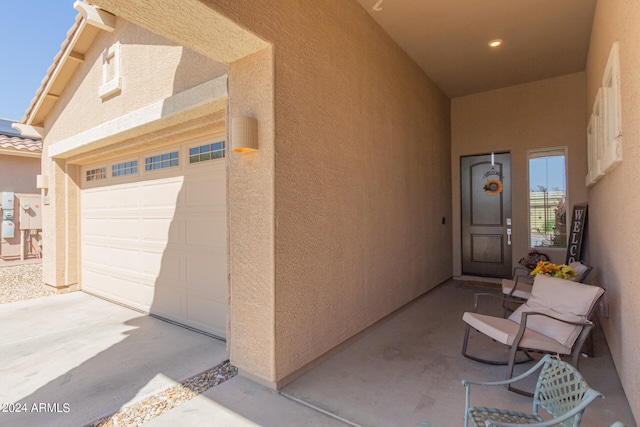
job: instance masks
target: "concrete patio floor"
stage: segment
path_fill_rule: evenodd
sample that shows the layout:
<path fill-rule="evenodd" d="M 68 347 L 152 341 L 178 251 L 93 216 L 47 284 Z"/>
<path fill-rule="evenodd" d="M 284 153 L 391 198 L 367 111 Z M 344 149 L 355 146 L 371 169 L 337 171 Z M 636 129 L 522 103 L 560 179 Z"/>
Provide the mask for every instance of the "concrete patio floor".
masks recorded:
<path fill-rule="evenodd" d="M 463 358 L 460 353 L 464 329 L 462 313 L 473 306 L 473 295 L 486 289 L 467 286 L 460 281 L 450 280 L 364 331 L 347 346 L 278 392 L 238 376 L 146 423 L 149 427 L 188 426 L 411 426 L 434 427 L 461 426 L 463 422 L 464 388 L 460 382 L 463 378 L 489 381 L 503 379 L 505 367 L 485 365 Z M 69 413 L 0 414 L 0 425 L 49 425 L 80 426 L 216 365 L 227 358 L 223 343 L 207 337 L 81 293 L 74 293 L 0 306 L 0 402 L 70 403 Z M 594 357 L 581 359 L 580 370 L 592 387 L 606 395 L 588 407 L 581 425 L 587 427 L 606 427 L 619 420 L 629 427 L 636 426 L 600 329 L 594 335 Z M 495 386 L 486 390 L 472 390 L 472 403 L 529 411 L 532 400 Z M 472 352 L 492 352 L 499 357 L 507 353 L 495 343 L 473 334 L 470 346 Z M 499 312 L 499 304 L 489 309 Z"/>
<path fill-rule="evenodd" d="M 463 425 L 464 409 L 464 387 L 460 384 L 463 378 L 490 381 L 503 379 L 506 367 L 486 365 L 463 358 L 460 354 L 464 331 L 463 312 L 472 308 L 474 294 L 488 290 L 464 285 L 462 281 L 450 280 L 365 331 L 346 347 L 285 387 L 278 393 L 238 376 L 145 424 L 151 427 L 222 425 L 229 426 L 386 426 L 458 427 Z M 598 400 L 587 408 L 581 425 L 587 427 L 606 427 L 618 420 L 631 427 L 636 425 L 602 334 L 599 329 L 594 336 L 594 357 L 581 359 L 580 369 L 591 386 L 606 395 L 604 400 Z M 484 390 L 472 389 L 472 404 L 489 405 L 530 412 L 531 399 L 508 391 L 500 386 Z M 475 334 L 471 340 L 470 351 L 492 352 L 497 356 L 506 356 L 506 351 L 498 345 Z M 499 304 L 490 309 L 500 312 Z"/>
<path fill-rule="evenodd" d="M 226 343 L 80 292 L 71 293 L 0 305 L 0 404 L 13 404 L 11 409 L 26 408 L 26 412 L 18 413 L 0 412 L 0 425 L 25 426 L 83 426 L 104 416 L 109 415 L 126 405 L 136 402 L 211 368 L 227 360 Z"/>
<path fill-rule="evenodd" d="M 504 379 L 506 367 L 486 365 L 461 357 L 461 349 L 465 326 L 461 319 L 463 312 L 472 310 L 474 294 L 488 290 L 464 285 L 461 281 L 450 280 L 416 300 L 371 328 L 354 343 L 284 388 L 283 393 L 312 404 L 361 426 L 463 426 L 464 408 L 464 388 L 461 384 L 462 379 L 496 381 Z M 605 399 L 596 401 L 586 411 L 581 426 L 607 427 L 616 421 L 623 421 L 628 427 L 636 425 L 602 334 L 599 329 L 594 337 L 595 357 L 580 360 L 580 370 L 591 386 L 605 395 Z M 493 406 L 531 412 L 531 399 L 508 391 L 500 386 L 480 389 L 472 388 L 471 401 L 474 405 Z M 491 351 L 507 360 L 504 347 L 475 333 L 470 340 L 470 351 L 484 355 Z M 495 314 L 501 314 L 500 303 L 483 306 Z M 528 364 L 519 366 L 520 373 L 532 365 Z"/>

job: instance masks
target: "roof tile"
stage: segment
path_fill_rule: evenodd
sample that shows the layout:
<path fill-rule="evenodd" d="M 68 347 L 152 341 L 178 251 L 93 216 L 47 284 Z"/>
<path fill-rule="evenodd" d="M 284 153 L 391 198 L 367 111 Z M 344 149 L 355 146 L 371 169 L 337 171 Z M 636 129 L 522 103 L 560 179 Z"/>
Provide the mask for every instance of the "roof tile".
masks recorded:
<path fill-rule="evenodd" d="M 42 152 L 42 141 L 29 138 L 25 138 L 17 136 L 12 136 L 4 135 L 0 134 L 0 148 L 5 148 L 14 149 L 22 151 L 38 152 Z"/>

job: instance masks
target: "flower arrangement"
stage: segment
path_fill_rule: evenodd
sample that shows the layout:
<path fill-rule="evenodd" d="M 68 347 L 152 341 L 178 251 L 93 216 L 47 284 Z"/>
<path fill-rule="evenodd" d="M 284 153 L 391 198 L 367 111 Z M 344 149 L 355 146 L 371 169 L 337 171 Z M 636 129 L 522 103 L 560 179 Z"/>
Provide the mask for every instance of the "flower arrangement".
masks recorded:
<path fill-rule="evenodd" d="M 538 274 L 543 274 L 548 276 L 561 278 L 567 280 L 568 280 L 576 276 L 576 272 L 570 267 L 564 264 L 557 264 L 557 265 L 547 261 L 539 261 L 534 269 L 529 275 L 535 276 Z"/>

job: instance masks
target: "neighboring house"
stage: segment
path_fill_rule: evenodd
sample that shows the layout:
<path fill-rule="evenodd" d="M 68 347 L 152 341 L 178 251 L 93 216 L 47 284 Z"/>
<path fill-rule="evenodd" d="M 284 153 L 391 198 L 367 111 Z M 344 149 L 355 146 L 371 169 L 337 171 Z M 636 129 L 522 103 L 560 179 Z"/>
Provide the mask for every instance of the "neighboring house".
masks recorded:
<path fill-rule="evenodd" d="M 20 219 L 24 217 L 23 212 L 18 205 L 20 200 L 38 200 L 33 207 L 39 211 L 39 197 L 40 191 L 36 187 L 37 177 L 40 173 L 41 167 L 42 142 L 39 138 L 25 137 L 17 130 L 11 126 L 17 121 L 5 119 L 0 119 L 0 193 L 7 193 L 17 196 L 15 208 L 10 210 L 12 215 L 11 219 L 5 219 L 7 212 L 3 212 L 3 226 L 10 225 L 9 229 L 3 227 L 0 233 L 0 257 L 5 258 L 20 258 L 30 254 L 39 256 L 41 239 L 38 230 L 21 230 L 22 226 L 27 227 L 27 221 L 20 225 Z M 32 209 L 28 212 L 33 213 Z"/>
<path fill-rule="evenodd" d="M 36 186 L 36 176 L 40 173 L 41 167 L 42 141 L 38 138 L 25 137 L 21 135 L 19 131 L 10 126 L 16 121 L 5 119 L 0 119 L 0 192 L 10 191 L 18 193 L 40 193 Z"/>
<path fill-rule="evenodd" d="M 635 289 L 640 267 L 633 257 L 640 252 L 640 200 L 632 194 L 640 180 L 640 120 L 637 115 L 640 56 L 640 5 L 634 0 L 599 1 L 596 8 L 585 71 L 449 99 L 354 1 L 328 0 L 324 2 L 163 0 L 93 0 L 102 10 L 81 3 L 79 18 L 22 122 L 24 131 L 44 136 L 43 174 L 49 176 L 50 205 L 45 206 L 45 237 L 53 255 L 44 260 L 44 282 L 56 287 L 86 290 L 227 338 L 231 360 L 243 375 L 277 388 L 287 383 L 369 326 L 449 278 L 462 274 L 461 156 L 509 151 L 512 161 L 513 263 L 528 251 L 527 151 L 560 146 L 567 147 L 569 207 L 586 200 L 589 204 L 589 262 L 595 266 L 594 280 L 606 287 L 611 316 L 601 322 L 635 417 L 640 419 L 640 293 Z M 588 189 L 584 183 L 588 171 L 586 127 L 613 41 L 620 46 L 621 110 L 626 148 L 623 163 Z M 258 120 L 258 151 L 234 153 L 245 130 L 228 125 L 247 115 Z"/>

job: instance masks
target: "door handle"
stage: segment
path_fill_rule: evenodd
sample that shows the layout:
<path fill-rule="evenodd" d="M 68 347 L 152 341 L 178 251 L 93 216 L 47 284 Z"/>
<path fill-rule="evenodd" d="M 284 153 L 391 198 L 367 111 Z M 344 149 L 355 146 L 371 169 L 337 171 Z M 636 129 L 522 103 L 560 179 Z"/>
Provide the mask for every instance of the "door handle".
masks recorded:
<path fill-rule="evenodd" d="M 507 243 L 510 247 L 511 243 L 512 245 L 511 240 L 512 231 L 509 227 L 507 230 Z"/>

